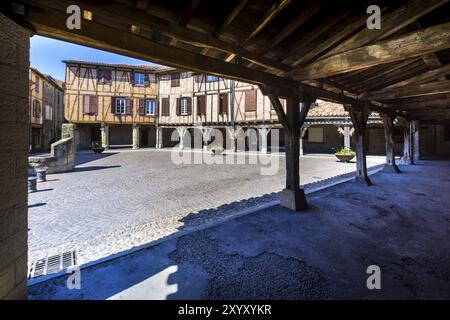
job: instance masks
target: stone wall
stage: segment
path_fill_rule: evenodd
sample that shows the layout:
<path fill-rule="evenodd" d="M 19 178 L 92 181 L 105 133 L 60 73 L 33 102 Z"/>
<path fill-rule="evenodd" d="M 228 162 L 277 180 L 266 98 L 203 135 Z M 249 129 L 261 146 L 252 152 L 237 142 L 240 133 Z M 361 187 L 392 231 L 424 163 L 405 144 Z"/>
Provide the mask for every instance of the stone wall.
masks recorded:
<path fill-rule="evenodd" d="M 29 115 L 28 100 L 29 36 L 29 32 L 17 25 L 5 16 L 0 14 L 0 103 L 0 160 L 0 289 L 0 299 L 23 299 L 27 297 L 27 165 L 28 140 L 28 121 Z"/>
<path fill-rule="evenodd" d="M 65 172 L 73 170 L 75 166 L 75 141 L 74 137 L 75 131 L 75 124 L 62 124 L 62 139 L 59 140 L 51 145 L 51 151 L 50 156 L 37 156 L 29 157 L 29 162 L 30 166 L 35 167 L 48 167 L 47 173 L 54 173 Z"/>

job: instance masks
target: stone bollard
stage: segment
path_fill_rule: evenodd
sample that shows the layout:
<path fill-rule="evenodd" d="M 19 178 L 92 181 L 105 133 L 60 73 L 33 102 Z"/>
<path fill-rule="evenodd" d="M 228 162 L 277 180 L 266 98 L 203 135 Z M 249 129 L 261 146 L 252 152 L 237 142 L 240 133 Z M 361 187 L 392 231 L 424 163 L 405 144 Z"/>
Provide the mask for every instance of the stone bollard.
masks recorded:
<path fill-rule="evenodd" d="M 40 168 L 36 170 L 37 181 L 40 182 L 44 182 L 46 181 L 46 177 L 47 169 L 45 168 Z"/>
<path fill-rule="evenodd" d="M 28 193 L 32 193 L 37 191 L 37 177 L 35 176 L 29 176 L 28 179 Z"/>

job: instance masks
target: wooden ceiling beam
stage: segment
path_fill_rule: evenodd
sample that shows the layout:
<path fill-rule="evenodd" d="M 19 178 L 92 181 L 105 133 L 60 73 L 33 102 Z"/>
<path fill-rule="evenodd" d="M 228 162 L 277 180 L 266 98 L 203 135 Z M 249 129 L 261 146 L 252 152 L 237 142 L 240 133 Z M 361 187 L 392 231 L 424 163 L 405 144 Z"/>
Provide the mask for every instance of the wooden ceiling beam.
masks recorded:
<path fill-rule="evenodd" d="M 298 87 L 300 83 L 257 70 L 245 68 L 241 66 L 224 62 L 220 60 L 200 55 L 194 52 L 158 43 L 147 38 L 124 31 L 92 21 L 84 20 L 82 29 L 76 30 L 68 30 L 65 23 L 65 13 L 54 9 L 38 7 L 28 3 L 28 14 L 23 20 L 35 26 L 37 33 L 44 36 L 117 53 L 182 69 L 223 76 L 233 79 L 258 84 L 269 84 L 286 88 Z"/>
<path fill-rule="evenodd" d="M 390 89 L 404 86 L 412 84 L 418 85 L 419 84 L 423 84 L 436 79 L 450 75 L 450 64 L 437 68 L 410 78 L 385 87 L 384 89 Z"/>
<path fill-rule="evenodd" d="M 88 0 L 62 0 L 57 3 L 64 6 L 71 4 L 76 4 L 91 11 L 107 16 L 112 17 L 118 21 L 136 25 L 148 29 L 155 29 L 171 37 L 182 41 L 186 41 L 195 46 L 208 47 L 224 52 L 233 53 L 262 66 L 279 70 L 290 70 L 290 66 L 288 66 L 268 58 L 256 54 L 243 48 L 237 46 L 208 35 L 197 32 L 189 29 L 176 23 L 171 22 L 136 9 L 129 8 L 123 5 L 113 3 L 107 6 L 95 4 Z M 35 1 L 31 0 L 25 2 L 35 3 L 39 5 L 44 5 L 49 8 L 55 8 L 55 2 L 50 0 L 43 0 Z"/>
<path fill-rule="evenodd" d="M 194 13 L 199 4 L 200 4 L 201 0 L 191 0 L 191 1 L 189 4 L 180 16 L 178 23 L 183 26 L 185 26 L 188 24 Z"/>
<path fill-rule="evenodd" d="M 302 25 L 307 21 L 323 7 L 331 1 L 329 0 L 319 0 L 317 1 L 313 1 L 309 6 L 309 7 L 304 10 L 280 31 L 276 35 L 266 42 L 266 44 L 256 51 L 260 54 L 263 54 L 280 43 L 284 40 L 295 31 Z"/>
<path fill-rule="evenodd" d="M 359 98 L 365 100 L 385 100 L 419 96 L 430 95 L 445 93 L 450 93 L 450 81 L 446 80 L 447 81 L 442 81 L 424 84 L 407 86 L 396 88 L 389 89 L 385 89 L 360 95 Z"/>
<path fill-rule="evenodd" d="M 450 48 L 450 22 L 442 24 L 406 34 L 397 38 L 355 49 L 332 56 L 315 62 L 305 67 L 295 69 L 291 74 L 293 79 L 299 80 L 318 79 L 356 70 L 363 69 L 385 63 L 399 61 Z"/>
<path fill-rule="evenodd" d="M 324 58 L 332 56 L 339 53 L 344 52 L 364 46 L 377 41 L 383 40 L 397 32 L 438 7 L 449 1 L 447 0 L 410 0 L 404 5 L 391 13 L 382 16 L 382 20 L 381 29 L 371 29 L 365 28 L 360 32 L 324 55 Z"/>
<path fill-rule="evenodd" d="M 393 109 L 401 111 L 410 110 L 424 110 L 440 108 L 445 107 L 449 108 L 450 106 L 450 98 L 448 99 L 440 99 L 428 101 L 414 103 L 412 104 L 390 104 L 389 107 L 393 108 Z"/>
<path fill-rule="evenodd" d="M 276 17 L 292 0 L 280 0 L 275 3 L 272 6 L 266 13 L 257 23 L 254 29 L 252 29 L 239 41 L 238 46 L 242 47 L 246 44 Z M 237 55 L 233 54 L 224 59 L 227 61 L 230 61 Z"/>

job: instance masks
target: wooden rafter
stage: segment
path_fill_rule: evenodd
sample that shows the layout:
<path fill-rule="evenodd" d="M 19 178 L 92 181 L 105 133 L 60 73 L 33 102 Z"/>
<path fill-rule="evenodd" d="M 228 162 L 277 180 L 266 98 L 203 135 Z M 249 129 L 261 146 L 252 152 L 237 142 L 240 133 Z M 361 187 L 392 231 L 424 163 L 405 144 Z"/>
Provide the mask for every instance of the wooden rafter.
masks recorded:
<path fill-rule="evenodd" d="M 140 27 L 150 29 L 156 29 L 165 34 L 176 39 L 185 41 L 193 45 L 212 48 L 225 52 L 236 54 L 259 65 L 285 71 L 290 69 L 290 67 L 276 61 L 256 54 L 250 51 L 208 35 L 199 33 L 173 22 L 167 21 L 151 14 L 116 4 L 111 4 L 107 6 L 98 6 L 87 0 L 76 0 L 72 1 L 64 0 L 58 1 L 55 5 L 55 2 L 50 0 L 40 0 L 39 3 L 45 5 L 50 8 L 55 8 L 57 5 L 65 7 L 70 4 L 80 5 L 82 7 L 102 15 L 112 17 L 114 20 L 126 23 L 132 23 Z"/>
<path fill-rule="evenodd" d="M 256 26 L 245 35 L 239 42 L 239 46 L 242 47 L 250 40 L 256 35 L 276 17 L 292 0 L 280 0 L 273 4 L 272 6 L 261 19 L 257 22 Z M 227 61 L 231 61 L 235 56 L 235 54 L 233 54 L 224 59 Z"/>
<path fill-rule="evenodd" d="M 183 26 L 186 26 L 193 15 L 195 11 L 199 4 L 200 4 L 201 0 L 191 0 L 189 4 L 186 8 L 182 13 L 179 18 L 178 23 Z"/>
<path fill-rule="evenodd" d="M 284 40 L 295 31 L 315 14 L 324 6 L 329 3 L 330 0 L 318 0 L 311 3 L 309 7 L 304 10 L 280 31 L 276 35 L 266 42 L 267 43 L 256 51 L 260 54 L 266 53 L 270 49 L 278 44 Z"/>
<path fill-rule="evenodd" d="M 375 41 L 379 41 L 387 38 L 436 8 L 447 2 L 449 0 L 410 0 L 403 6 L 389 14 L 383 15 L 381 29 L 371 29 L 365 28 L 360 32 L 324 55 L 324 58 L 343 52 L 358 48 L 374 42 Z"/>
<path fill-rule="evenodd" d="M 388 89 L 384 89 L 379 91 L 368 93 L 362 94 L 359 99 L 374 100 L 385 100 L 412 97 L 445 93 L 450 93 L 450 81 L 446 80 L 444 81 L 434 82 L 425 84 L 415 85 L 410 85 L 396 88 Z"/>
<path fill-rule="evenodd" d="M 395 39 L 385 41 L 345 52 L 317 61 L 305 67 L 295 69 L 292 73 L 292 77 L 297 80 L 316 79 L 327 77 L 355 70 L 364 69 L 373 66 L 385 63 L 399 61 L 409 58 L 415 57 L 445 49 L 450 48 L 450 22 L 446 23 L 421 30 L 404 35 Z"/>

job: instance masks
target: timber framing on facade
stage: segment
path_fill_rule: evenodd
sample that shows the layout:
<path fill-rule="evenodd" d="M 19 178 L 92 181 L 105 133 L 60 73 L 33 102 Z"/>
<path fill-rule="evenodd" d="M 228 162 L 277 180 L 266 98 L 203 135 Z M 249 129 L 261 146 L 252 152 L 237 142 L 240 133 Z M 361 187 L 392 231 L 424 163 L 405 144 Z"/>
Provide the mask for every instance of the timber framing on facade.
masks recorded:
<path fill-rule="evenodd" d="M 256 85 L 269 98 L 286 133 L 287 184 L 281 204 L 297 209 L 305 207 L 304 195 L 298 184 L 298 160 L 300 131 L 312 103 L 317 99 L 343 104 L 350 113 L 355 129 L 359 180 L 369 182 L 365 160 L 365 130 L 370 112 L 375 111 L 391 120 L 402 116 L 406 121 L 450 119 L 448 68 L 450 60 L 450 4 L 445 0 L 376 1 L 382 12 L 380 29 L 367 29 L 367 9 L 374 1 L 286 1 L 164 1 L 160 0 L 74 1 L 27 0 L 15 4 L 7 14 L 19 23 L 32 29 L 38 34 L 135 57 L 186 70 L 219 76 Z M 69 30 L 66 25 L 68 5 L 77 5 L 84 11 L 80 29 Z M 286 100 L 286 112 L 280 102 L 280 96 Z M 390 137 L 390 127 L 385 133 Z"/>

